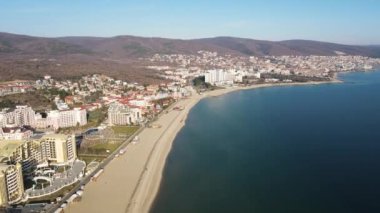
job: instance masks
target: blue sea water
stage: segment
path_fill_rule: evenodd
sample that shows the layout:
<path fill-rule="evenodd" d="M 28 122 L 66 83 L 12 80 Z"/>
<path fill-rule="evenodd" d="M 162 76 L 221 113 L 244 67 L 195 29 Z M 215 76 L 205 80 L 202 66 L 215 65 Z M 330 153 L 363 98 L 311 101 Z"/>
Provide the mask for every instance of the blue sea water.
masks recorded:
<path fill-rule="evenodd" d="M 344 83 L 302 86 L 276 87 L 234 92 L 223 96 L 205 99 L 198 103 L 191 111 L 184 127 L 177 136 L 167 160 L 159 193 L 151 210 L 152 213 L 248 212 L 265 213 L 287 212 L 292 213 L 321 213 L 380 212 L 380 72 L 363 73 L 358 72 L 340 75 Z"/>

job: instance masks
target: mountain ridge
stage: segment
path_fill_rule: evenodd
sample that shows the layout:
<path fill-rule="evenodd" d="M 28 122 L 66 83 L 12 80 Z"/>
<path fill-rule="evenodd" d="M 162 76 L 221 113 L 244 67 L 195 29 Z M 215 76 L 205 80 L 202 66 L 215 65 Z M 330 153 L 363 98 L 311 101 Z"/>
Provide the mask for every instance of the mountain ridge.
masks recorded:
<path fill-rule="evenodd" d="M 122 78 L 129 78 L 136 81 L 154 74 L 147 70 L 139 58 L 146 58 L 156 54 L 196 54 L 201 50 L 217 52 L 221 55 L 248 56 L 267 56 L 296 55 L 304 56 L 311 55 L 321 55 L 332 56 L 344 53 L 348 55 L 357 55 L 380 58 L 380 45 L 371 45 L 367 46 L 339 44 L 326 42 L 297 39 L 296 40 L 272 41 L 224 36 L 210 38 L 190 39 L 172 39 L 156 37 L 144 37 L 124 35 L 109 37 L 76 36 L 58 37 L 39 37 L 0 32 L 0 79 L 5 80 L 11 80 L 15 78 L 30 79 L 38 78 L 46 74 L 61 78 L 94 73 L 104 73 Z M 58 62 L 45 61 L 46 59 L 54 59 Z M 151 80 L 156 81 L 155 76 Z"/>
<path fill-rule="evenodd" d="M 298 39 L 279 41 L 258 40 L 254 39 L 225 36 L 195 39 L 172 39 L 157 37 L 144 37 L 124 35 L 109 37 L 76 36 L 58 37 L 38 37 L 0 32 L 0 54 L 8 53 L 52 55 L 77 54 L 100 54 L 98 55 L 120 58 L 125 58 L 148 57 L 156 53 L 171 54 L 171 53 L 194 54 L 200 50 L 216 51 L 222 54 L 265 56 L 270 55 L 276 56 L 283 55 L 336 55 L 336 51 L 343 52 L 349 55 L 359 55 L 373 57 L 380 57 L 380 45 L 369 45 L 365 46 L 341 44 L 327 42 Z"/>

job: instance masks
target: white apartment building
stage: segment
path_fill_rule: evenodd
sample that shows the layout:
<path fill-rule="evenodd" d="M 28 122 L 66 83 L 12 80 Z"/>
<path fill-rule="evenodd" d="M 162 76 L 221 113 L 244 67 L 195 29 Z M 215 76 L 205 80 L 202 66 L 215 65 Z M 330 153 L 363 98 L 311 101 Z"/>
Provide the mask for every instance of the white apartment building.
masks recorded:
<path fill-rule="evenodd" d="M 109 125 L 130 125 L 139 123 L 142 117 L 142 111 L 140 108 L 130 107 L 127 105 L 122 104 L 117 102 L 113 102 L 109 107 L 108 112 L 108 121 Z"/>
<path fill-rule="evenodd" d="M 35 127 L 38 129 L 46 129 L 50 127 L 53 127 L 53 121 L 52 117 L 49 117 L 43 118 L 41 114 L 37 113 L 35 117 L 36 118 L 35 123 Z"/>
<path fill-rule="evenodd" d="M 39 128 L 44 128 L 53 127 L 54 129 L 70 127 L 74 127 L 77 125 L 82 126 L 87 124 L 87 110 L 79 108 L 75 108 L 72 110 L 65 110 L 61 111 L 55 110 L 48 112 L 47 118 L 43 118 L 40 114 L 36 114 L 34 110 L 30 107 L 26 106 L 16 106 L 15 110 L 3 109 L 0 113 L 0 127 L 6 127 L 7 125 L 20 126 L 26 125 Z"/>
<path fill-rule="evenodd" d="M 0 112 L 0 127 L 5 127 L 7 124 L 7 119 L 5 110 L 4 110 Z"/>
<path fill-rule="evenodd" d="M 219 70 L 209 70 L 205 72 L 205 82 L 213 85 L 232 84 L 234 79 L 234 76 L 231 74 L 221 69 L 217 69 Z"/>
<path fill-rule="evenodd" d="M 53 124 L 57 124 L 56 125 L 52 125 L 56 128 L 61 128 L 72 127 L 77 125 L 82 126 L 87 124 L 87 114 L 86 110 L 78 108 L 75 108 L 72 110 L 58 111 L 57 115 L 55 111 L 50 114 L 48 114 L 48 118 L 51 114 L 53 119 Z M 56 118 L 56 121 L 54 121 L 54 118 Z"/>
<path fill-rule="evenodd" d="M 56 110 L 48 112 L 46 119 L 39 115 L 36 116 L 35 125 L 38 128 L 46 128 L 51 127 L 55 129 L 62 128 L 73 127 L 78 126 L 76 125 L 82 126 L 87 124 L 87 112 L 85 109 L 75 108 L 72 110 L 68 110 L 60 111 Z"/>
<path fill-rule="evenodd" d="M 23 125 L 27 125 L 32 126 L 34 125 L 35 117 L 35 112 L 31 107 L 27 106 L 16 106 L 16 111 L 15 109 L 16 116 L 16 120 L 15 124 L 19 125 L 19 126 Z"/>
<path fill-rule="evenodd" d="M 0 140 L 19 140 L 26 139 L 30 138 L 33 134 L 34 133 L 30 130 L 18 127 L 14 128 L 6 128 L 0 127 Z"/>
<path fill-rule="evenodd" d="M 31 107 L 27 106 L 16 106 L 16 109 L 12 110 L 7 109 L 3 109 L 0 113 L 0 127 L 4 127 L 9 124 L 14 124 L 12 125 L 20 126 L 25 125 L 34 126 L 35 122 L 35 113 L 33 109 Z"/>

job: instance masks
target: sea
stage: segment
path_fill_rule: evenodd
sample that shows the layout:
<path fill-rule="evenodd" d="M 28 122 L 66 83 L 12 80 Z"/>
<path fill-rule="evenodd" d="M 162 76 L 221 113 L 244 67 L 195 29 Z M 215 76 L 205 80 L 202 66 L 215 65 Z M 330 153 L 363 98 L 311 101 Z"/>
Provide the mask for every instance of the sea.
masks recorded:
<path fill-rule="evenodd" d="M 365 213 L 380 212 L 380 71 L 374 72 L 355 72 L 338 75 L 343 83 L 297 86 L 283 86 L 233 92 L 222 96 L 203 99 L 191 110 L 184 127 L 177 136 L 167 160 L 159 192 L 151 209 L 151 213 L 200 213 L 219 212 L 292 213 L 345 213 L 356 212 Z"/>

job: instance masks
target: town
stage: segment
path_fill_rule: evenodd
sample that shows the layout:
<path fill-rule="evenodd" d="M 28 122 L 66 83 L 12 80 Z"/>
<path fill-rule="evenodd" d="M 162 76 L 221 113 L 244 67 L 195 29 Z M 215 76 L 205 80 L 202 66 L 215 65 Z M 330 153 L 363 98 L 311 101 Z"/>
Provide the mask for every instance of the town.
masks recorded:
<path fill-rule="evenodd" d="M 160 128 L 160 125 L 150 125 L 160 113 L 164 113 L 173 103 L 189 97 L 193 94 L 230 87 L 247 86 L 256 84 L 306 82 L 329 82 L 335 80 L 338 72 L 370 70 L 380 65 L 380 60 L 361 56 L 348 56 L 341 52 L 335 53 L 340 56 L 284 56 L 246 57 L 226 55 L 220 57 L 217 52 L 199 51 L 197 55 L 167 54 L 156 54 L 152 57 L 140 59 L 147 64 L 147 69 L 155 70 L 162 83 L 155 85 L 149 85 L 119 80 L 108 76 L 97 74 L 66 80 L 57 80 L 48 75 L 38 80 L 18 80 L 0 83 L 0 205 L 5 208 L 22 206 L 25 211 L 37 208 L 34 204 L 45 204 L 38 210 L 48 210 L 50 206 L 63 199 L 64 195 L 69 193 L 70 197 L 60 207 L 61 211 L 68 203 L 78 201 L 84 192 L 83 179 L 90 178 L 93 182 L 100 175 L 106 163 L 122 154 L 129 143 L 139 143 L 138 133 L 144 128 Z M 181 110 L 178 106 L 175 110 Z"/>
<path fill-rule="evenodd" d="M 2 90 L 2 97 L 0 113 L 0 135 L 1 177 L 0 181 L 2 192 L 0 202 L 1 206 L 8 206 L 23 203 L 31 203 L 50 202 L 59 199 L 85 176 L 92 175 L 103 161 L 124 144 L 127 139 L 141 128 L 149 126 L 149 121 L 175 101 L 191 94 L 188 87 L 174 83 L 162 85 L 151 85 L 141 86 L 135 83 L 131 84 L 102 75 L 85 76 L 76 81 L 72 80 L 58 81 L 48 76 L 33 82 L 22 80 L 3 83 Z M 20 105 L 24 100 L 22 95 L 33 96 L 34 99 L 32 105 Z M 122 149 L 117 153 L 122 154 Z M 12 97 L 18 99 L 13 101 Z"/>
<path fill-rule="evenodd" d="M 197 55 L 192 55 L 174 54 L 170 55 L 162 54 L 156 54 L 146 61 L 161 64 L 161 66 L 148 66 L 148 68 L 163 72 L 160 76 L 177 82 L 185 83 L 186 79 L 193 78 L 200 76 L 206 76 L 210 84 L 223 84 L 244 83 L 248 79 L 256 79 L 255 83 L 262 82 L 270 82 L 283 81 L 287 82 L 298 81 L 327 81 L 333 79 L 336 72 L 342 72 L 359 70 L 363 71 L 372 69 L 380 64 L 379 58 L 371 58 L 360 56 L 348 56 L 341 52 L 337 52 L 338 56 L 282 56 L 244 57 L 227 55 L 219 56 L 217 52 L 199 51 Z M 214 76 L 210 78 L 207 77 Z"/>

